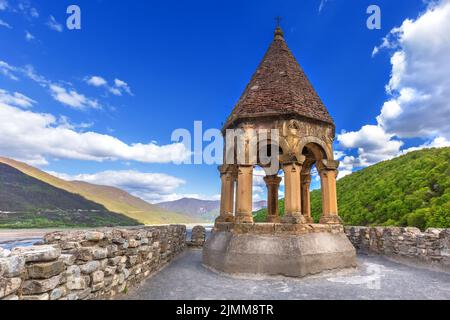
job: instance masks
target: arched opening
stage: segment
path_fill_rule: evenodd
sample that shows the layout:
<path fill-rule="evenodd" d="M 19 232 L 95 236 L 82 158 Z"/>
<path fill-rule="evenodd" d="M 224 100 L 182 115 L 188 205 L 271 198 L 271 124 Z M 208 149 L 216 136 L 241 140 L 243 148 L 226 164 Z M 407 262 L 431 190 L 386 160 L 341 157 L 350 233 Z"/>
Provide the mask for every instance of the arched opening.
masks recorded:
<path fill-rule="evenodd" d="M 319 145 L 315 143 L 310 143 L 305 145 L 302 151 L 302 155 L 306 158 L 302 168 L 301 177 L 301 186 L 300 190 L 301 194 L 302 213 L 308 223 L 318 222 L 317 215 L 313 215 L 313 210 L 317 211 L 317 207 L 322 207 L 323 212 L 323 202 L 326 199 L 322 189 L 322 206 L 315 201 L 312 201 L 311 196 L 311 185 L 316 178 L 320 176 L 322 187 L 322 178 L 320 175 L 319 170 L 323 160 L 327 160 L 327 156 L 325 150 Z"/>

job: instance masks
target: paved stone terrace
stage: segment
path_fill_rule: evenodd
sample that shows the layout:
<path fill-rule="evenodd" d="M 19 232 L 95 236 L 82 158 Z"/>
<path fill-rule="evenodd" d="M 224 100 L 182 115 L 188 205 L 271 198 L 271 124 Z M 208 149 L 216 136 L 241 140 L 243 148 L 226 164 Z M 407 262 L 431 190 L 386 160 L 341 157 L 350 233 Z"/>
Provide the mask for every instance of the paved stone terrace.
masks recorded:
<path fill-rule="evenodd" d="M 185 299 L 189 300 L 216 299 L 235 299 L 239 300 L 266 299 L 380 299 L 450 299 L 450 274 L 442 273 L 408 266 L 390 261 L 382 257 L 358 256 L 358 262 L 359 266 L 357 270 L 348 270 L 300 279 L 278 277 L 266 278 L 238 278 L 216 273 L 209 270 L 201 265 L 201 250 L 187 250 L 167 267 L 138 287 L 130 290 L 127 296 L 117 296 L 116 299 L 149 300 L 168 300 Z"/>

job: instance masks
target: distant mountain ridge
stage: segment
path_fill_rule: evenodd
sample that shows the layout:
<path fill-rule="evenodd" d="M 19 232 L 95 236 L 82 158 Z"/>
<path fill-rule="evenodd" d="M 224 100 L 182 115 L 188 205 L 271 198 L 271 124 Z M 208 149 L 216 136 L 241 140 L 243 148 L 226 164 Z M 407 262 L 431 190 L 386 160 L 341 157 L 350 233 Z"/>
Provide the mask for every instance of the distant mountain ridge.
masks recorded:
<path fill-rule="evenodd" d="M 51 175 L 38 169 L 21 162 L 8 158 L 0 157 L 0 162 L 15 168 L 23 173 L 56 187 L 71 193 L 78 194 L 89 200 L 102 205 L 110 211 L 114 212 L 121 213 L 144 224 L 190 223 L 203 222 L 201 219 L 198 219 L 178 213 L 168 211 L 157 206 L 153 205 L 122 190 L 114 187 L 97 185 L 79 181 L 67 181 Z"/>
<path fill-rule="evenodd" d="M 220 200 L 204 200 L 192 198 L 183 198 L 178 200 L 159 203 L 156 205 L 167 210 L 180 213 L 187 215 L 191 217 L 198 218 L 212 222 L 219 215 L 220 207 Z M 267 201 L 258 201 L 253 204 L 254 210 L 259 210 L 267 205 Z"/>
<path fill-rule="evenodd" d="M 84 227 L 109 226 L 131 226 L 140 224 L 135 220 L 129 218 L 124 215 L 109 211 L 102 205 L 86 199 L 80 195 L 68 192 L 27 175 L 16 169 L 3 163 L 0 163 L 0 227 L 4 228 L 49 227 L 77 226 Z"/>

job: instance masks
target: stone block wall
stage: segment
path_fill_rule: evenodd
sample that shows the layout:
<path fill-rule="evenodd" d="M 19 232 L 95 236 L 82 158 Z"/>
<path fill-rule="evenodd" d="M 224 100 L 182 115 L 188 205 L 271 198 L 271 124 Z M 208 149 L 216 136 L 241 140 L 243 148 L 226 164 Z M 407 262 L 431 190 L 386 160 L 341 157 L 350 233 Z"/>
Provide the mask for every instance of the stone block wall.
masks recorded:
<path fill-rule="evenodd" d="M 192 234 L 191 238 L 188 242 L 187 240 L 187 244 L 189 247 L 198 248 L 202 248 L 206 240 L 206 231 L 205 227 L 201 226 L 195 226 L 192 230 Z"/>
<path fill-rule="evenodd" d="M 94 231 L 58 232 L 47 234 L 44 239 L 44 245 L 38 245 L 29 247 L 15 248 L 11 251 L 0 249 L 0 300 L 60 300 L 101 299 L 111 297 L 119 293 L 125 293 L 131 287 L 148 277 L 167 263 L 185 248 L 186 227 L 181 225 L 119 229 L 101 229 Z"/>
<path fill-rule="evenodd" d="M 423 232 L 416 228 L 384 227 L 345 227 L 345 231 L 348 237 L 359 253 L 369 254 L 384 255 L 393 258 L 402 262 L 410 262 L 450 272 L 450 229 L 437 229 L 431 228 Z"/>

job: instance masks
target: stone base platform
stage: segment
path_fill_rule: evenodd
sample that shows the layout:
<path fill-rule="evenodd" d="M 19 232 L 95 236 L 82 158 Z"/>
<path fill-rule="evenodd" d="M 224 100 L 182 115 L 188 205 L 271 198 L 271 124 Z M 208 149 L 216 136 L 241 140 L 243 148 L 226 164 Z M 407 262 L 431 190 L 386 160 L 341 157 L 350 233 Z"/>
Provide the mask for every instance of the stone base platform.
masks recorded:
<path fill-rule="evenodd" d="M 301 277 L 322 272 L 328 270 L 356 267 L 356 250 L 346 236 L 341 225 L 297 224 L 280 224 L 274 223 L 251 224 L 217 223 L 213 232 L 205 244 L 203 251 L 203 265 L 218 271 L 233 274 L 255 274 L 280 275 L 294 277 Z"/>

